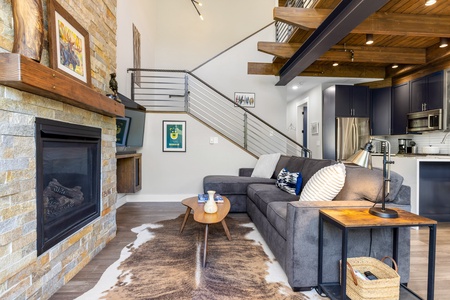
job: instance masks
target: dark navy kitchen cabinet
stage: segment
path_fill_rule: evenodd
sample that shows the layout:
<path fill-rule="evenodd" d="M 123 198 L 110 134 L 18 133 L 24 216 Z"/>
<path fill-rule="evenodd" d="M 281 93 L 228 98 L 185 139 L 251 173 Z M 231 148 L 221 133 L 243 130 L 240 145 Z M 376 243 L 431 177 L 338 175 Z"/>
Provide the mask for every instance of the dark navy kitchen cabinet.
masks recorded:
<path fill-rule="evenodd" d="M 392 100 L 391 110 L 392 108 L 391 117 L 391 134 L 407 134 L 407 114 L 409 113 L 410 103 L 410 83 L 406 82 L 392 87 L 392 95 L 391 102 Z"/>
<path fill-rule="evenodd" d="M 410 91 L 411 95 L 411 101 L 410 112 L 418 112 L 427 110 L 438 109 L 443 109 L 444 78 L 443 71 L 440 71 L 411 81 Z"/>
<path fill-rule="evenodd" d="M 372 89 L 370 90 L 371 100 L 371 127 L 372 125 L 371 132 L 372 135 L 390 135 L 391 133 L 391 87 L 385 87 L 387 88 Z"/>
<path fill-rule="evenodd" d="M 370 111 L 369 88 L 365 86 L 354 86 L 336 85 L 335 88 L 334 102 L 335 104 L 335 117 L 370 117 Z"/>

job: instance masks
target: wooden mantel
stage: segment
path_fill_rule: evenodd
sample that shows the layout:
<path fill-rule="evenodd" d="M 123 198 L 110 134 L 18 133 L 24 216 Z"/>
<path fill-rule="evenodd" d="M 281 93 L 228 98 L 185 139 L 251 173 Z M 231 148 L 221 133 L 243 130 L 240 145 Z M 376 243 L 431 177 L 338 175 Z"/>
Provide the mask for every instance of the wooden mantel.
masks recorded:
<path fill-rule="evenodd" d="M 124 105 L 99 93 L 91 88 L 73 79 L 61 72 L 50 68 L 21 55 L 13 53 L 0 53 L 0 84 L 20 90 L 63 102 L 74 106 L 105 115 L 113 117 L 118 116 L 124 116 L 125 112 Z"/>

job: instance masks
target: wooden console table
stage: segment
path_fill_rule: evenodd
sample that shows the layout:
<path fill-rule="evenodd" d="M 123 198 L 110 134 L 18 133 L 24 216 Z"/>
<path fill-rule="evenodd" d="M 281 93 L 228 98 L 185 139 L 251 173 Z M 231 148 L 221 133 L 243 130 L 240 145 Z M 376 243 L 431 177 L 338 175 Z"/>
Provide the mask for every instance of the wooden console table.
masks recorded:
<path fill-rule="evenodd" d="M 354 209 L 323 209 L 319 211 L 319 246 L 318 279 L 319 291 L 324 293 L 332 299 L 349 299 L 346 295 L 346 283 L 347 265 L 343 262 L 341 268 L 341 283 L 322 283 L 323 261 L 323 232 L 324 222 L 328 222 L 341 230 L 342 234 L 342 262 L 347 261 L 347 250 L 348 234 L 350 229 L 390 228 L 393 230 L 393 259 L 398 262 L 398 249 L 399 227 L 406 227 L 425 226 L 429 227 L 428 273 L 427 300 L 434 299 L 435 260 L 436 250 L 436 231 L 437 221 L 426 218 L 403 210 L 397 209 L 399 216 L 398 218 L 381 218 L 370 214 L 367 208 L 356 208 Z M 411 295 L 416 299 L 422 299 L 405 286 L 401 284 L 401 293 L 407 293 Z"/>

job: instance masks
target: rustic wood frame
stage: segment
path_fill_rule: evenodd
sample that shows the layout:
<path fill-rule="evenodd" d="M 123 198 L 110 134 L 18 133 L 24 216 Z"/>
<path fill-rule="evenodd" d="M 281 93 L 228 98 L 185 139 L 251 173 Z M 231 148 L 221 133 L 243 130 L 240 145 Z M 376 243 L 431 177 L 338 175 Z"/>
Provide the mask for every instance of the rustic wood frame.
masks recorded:
<path fill-rule="evenodd" d="M 91 71 L 90 62 L 89 33 L 55 0 L 49 0 L 48 5 L 48 21 L 49 43 L 50 67 L 56 70 L 62 71 L 72 77 L 76 80 L 85 84 L 90 87 L 91 85 Z M 81 49 L 76 56 L 81 66 L 81 73 L 70 68 L 70 62 L 67 66 L 61 62 L 61 57 L 60 40 L 61 40 L 58 20 L 64 24 L 70 31 L 81 43 Z"/>

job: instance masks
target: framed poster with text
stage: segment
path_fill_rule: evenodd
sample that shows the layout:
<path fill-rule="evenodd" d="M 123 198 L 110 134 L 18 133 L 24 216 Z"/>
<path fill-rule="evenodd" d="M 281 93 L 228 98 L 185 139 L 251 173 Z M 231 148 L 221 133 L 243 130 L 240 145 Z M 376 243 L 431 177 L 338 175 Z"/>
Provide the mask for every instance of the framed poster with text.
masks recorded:
<path fill-rule="evenodd" d="M 186 152 L 186 121 L 169 121 L 163 120 L 163 152 Z"/>

